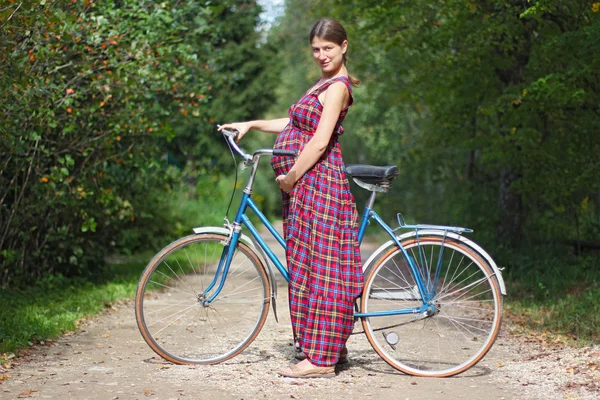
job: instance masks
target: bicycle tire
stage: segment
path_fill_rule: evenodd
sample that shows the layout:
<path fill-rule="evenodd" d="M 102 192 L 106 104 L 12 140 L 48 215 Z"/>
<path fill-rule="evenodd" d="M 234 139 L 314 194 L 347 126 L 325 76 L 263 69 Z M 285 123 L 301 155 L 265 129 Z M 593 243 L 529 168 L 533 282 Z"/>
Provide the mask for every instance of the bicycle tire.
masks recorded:
<path fill-rule="evenodd" d="M 436 306 L 436 313 L 429 315 L 425 313 L 361 318 L 367 338 L 374 349 L 391 367 L 410 375 L 429 377 L 447 377 L 462 373 L 477 364 L 491 348 L 499 333 L 502 319 L 502 298 L 498 282 L 492 269 L 474 250 L 454 239 L 431 235 L 404 239 L 401 244 L 416 264 L 428 287 L 435 288 L 436 293 L 431 303 Z M 361 313 L 396 310 L 406 308 L 417 308 L 423 305 L 415 278 L 401 249 L 395 243 L 365 269 L 365 284 L 360 306 Z M 434 274 L 439 265 L 439 273 L 437 281 Z"/>
<path fill-rule="evenodd" d="M 203 294 L 214 277 L 227 236 L 219 233 L 207 233 L 187 236 L 170 244 L 163 249 L 149 262 L 139 281 L 135 301 L 136 320 L 142 336 L 151 349 L 163 358 L 177 364 L 217 364 L 236 356 L 249 346 L 263 327 L 269 310 L 270 290 L 269 279 L 261 260 L 254 251 L 243 243 L 238 242 L 227 277 L 221 292 L 210 305 L 205 304 Z"/>

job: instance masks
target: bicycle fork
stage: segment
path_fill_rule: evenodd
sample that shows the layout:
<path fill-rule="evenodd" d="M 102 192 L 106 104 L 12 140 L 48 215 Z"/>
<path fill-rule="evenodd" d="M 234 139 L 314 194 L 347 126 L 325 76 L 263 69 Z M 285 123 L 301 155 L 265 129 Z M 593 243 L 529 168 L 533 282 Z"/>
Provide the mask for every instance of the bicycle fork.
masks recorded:
<path fill-rule="evenodd" d="M 211 282 L 202 293 L 198 295 L 198 302 L 201 303 L 203 307 L 207 307 L 211 304 L 221 291 L 225 282 L 239 239 L 241 230 L 241 225 L 235 222 L 232 224 L 227 224 L 230 231 L 230 235 L 221 242 L 224 246 L 217 269 Z"/>

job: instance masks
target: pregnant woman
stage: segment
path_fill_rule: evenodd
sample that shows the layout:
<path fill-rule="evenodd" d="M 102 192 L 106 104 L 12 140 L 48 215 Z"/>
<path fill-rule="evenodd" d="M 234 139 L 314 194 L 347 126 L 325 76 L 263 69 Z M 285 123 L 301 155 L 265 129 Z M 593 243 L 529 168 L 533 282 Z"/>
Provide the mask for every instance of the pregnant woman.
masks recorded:
<path fill-rule="evenodd" d="M 323 75 L 289 110 L 289 118 L 224 124 L 220 128 L 238 129 L 240 139 L 251 129 L 278 134 L 274 149 L 297 150 L 299 157 L 273 157 L 271 163 L 282 192 L 283 202 L 282 207 L 287 264 L 290 276 L 289 293 L 290 314 L 300 362 L 279 372 L 283 376 L 299 378 L 334 376 L 336 363 L 346 361 L 346 342 L 353 329 L 354 302 L 362 290 L 362 272 L 358 240 L 356 206 L 345 175 L 339 140 L 343 132 L 342 123 L 352 102 L 352 86 L 360 82 L 349 74 L 346 67 L 347 35 L 341 24 L 334 19 L 323 18 L 312 27 L 309 39 L 314 57 Z"/>

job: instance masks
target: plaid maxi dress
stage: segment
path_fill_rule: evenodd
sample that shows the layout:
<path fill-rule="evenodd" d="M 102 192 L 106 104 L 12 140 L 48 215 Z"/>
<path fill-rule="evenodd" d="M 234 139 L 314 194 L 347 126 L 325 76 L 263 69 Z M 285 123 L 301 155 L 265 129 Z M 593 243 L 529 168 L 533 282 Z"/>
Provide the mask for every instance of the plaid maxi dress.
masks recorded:
<path fill-rule="evenodd" d="M 338 140 L 343 131 L 341 124 L 347 112 L 348 107 L 341 112 L 327 149 L 314 166 L 301 177 L 290 194 L 283 192 L 283 204 L 282 209 L 286 247 L 286 258 L 291 280 L 289 286 L 290 312 L 295 338 L 312 364 L 319 366 L 329 366 L 337 363 L 341 351 L 353 328 L 354 300 L 362 293 L 363 277 L 358 240 L 357 213 L 354 199 L 344 172 L 344 166 Z M 348 77 L 337 77 L 305 95 L 289 109 L 290 122 L 277 137 L 274 148 L 301 151 L 316 131 L 323 108 L 317 96 L 335 82 L 341 81 L 347 86 L 352 104 L 352 89 Z M 294 164 L 295 159 L 291 157 L 272 157 L 271 164 L 276 175 L 286 174 Z"/>

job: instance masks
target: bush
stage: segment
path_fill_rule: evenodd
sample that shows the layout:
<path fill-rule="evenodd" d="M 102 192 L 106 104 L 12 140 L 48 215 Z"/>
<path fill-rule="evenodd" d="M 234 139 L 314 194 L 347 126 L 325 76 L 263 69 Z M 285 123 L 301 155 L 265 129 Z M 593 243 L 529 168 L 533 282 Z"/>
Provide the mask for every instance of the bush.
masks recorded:
<path fill-rule="evenodd" d="M 198 171 L 208 172 L 220 163 L 224 153 L 214 129 L 215 120 L 222 120 L 228 109 L 230 118 L 248 118 L 269 100 L 270 85 L 259 83 L 263 78 L 256 26 L 259 7 L 240 0 L 223 1 L 214 6 L 211 1 L 158 3 L 135 0 L 93 2 L 49 1 L 25 1 L 2 8 L 0 32 L 0 151 L 3 156 L 0 162 L 0 285 L 30 282 L 49 273 L 69 275 L 84 274 L 101 264 L 104 255 L 116 248 L 125 252 L 174 231 L 162 202 L 181 175 L 168 168 L 164 156 L 172 153 L 184 166 L 190 159 Z M 218 94 L 236 89 L 236 97 Z"/>

